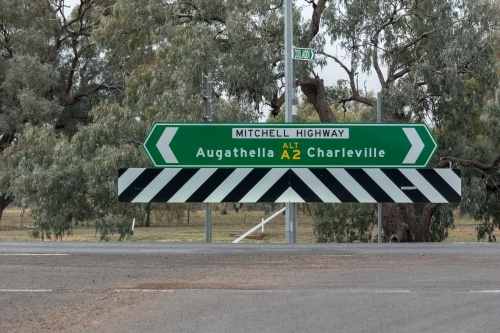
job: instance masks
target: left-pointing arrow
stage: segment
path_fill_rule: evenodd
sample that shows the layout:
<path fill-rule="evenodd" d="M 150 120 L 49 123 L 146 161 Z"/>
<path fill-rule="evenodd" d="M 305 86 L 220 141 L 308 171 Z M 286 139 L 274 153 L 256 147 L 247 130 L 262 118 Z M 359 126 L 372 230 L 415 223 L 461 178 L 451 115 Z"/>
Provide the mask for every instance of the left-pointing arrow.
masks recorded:
<path fill-rule="evenodd" d="M 178 127 L 166 127 L 156 145 L 163 158 L 166 164 L 167 163 L 178 163 L 178 161 L 170 147 L 170 143 L 172 140 L 178 129 Z"/>
<path fill-rule="evenodd" d="M 402 128 L 405 133 L 412 146 L 411 147 L 407 155 L 403 161 L 403 164 L 411 164 L 416 162 L 422 151 L 425 145 L 417 132 L 415 128 Z"/>

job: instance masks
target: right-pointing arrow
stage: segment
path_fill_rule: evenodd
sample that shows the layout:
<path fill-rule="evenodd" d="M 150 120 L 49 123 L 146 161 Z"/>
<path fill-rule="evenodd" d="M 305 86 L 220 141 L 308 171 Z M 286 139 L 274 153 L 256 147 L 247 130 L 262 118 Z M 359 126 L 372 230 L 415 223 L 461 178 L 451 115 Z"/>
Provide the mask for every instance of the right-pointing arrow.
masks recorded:
<path fill-rule="evenodd" d="M 156 145 L 163 158 L 166 164 L 167 163 L 178 163 L 178 161 L 175 156 L 171 148 L 170 147 L 170 143 L 178 129 L 178 127 L 166 127 Z"/>
<path fill-rule="evenodd" d="M 403 162 L 403 164 L 410 164 L 415 163 L 418 158 L 420 155 L 425 145 L 417 132 L 415 128 L 402 128 L 405 133 L 412 146 L 411 147 L 408 153 Z"/>

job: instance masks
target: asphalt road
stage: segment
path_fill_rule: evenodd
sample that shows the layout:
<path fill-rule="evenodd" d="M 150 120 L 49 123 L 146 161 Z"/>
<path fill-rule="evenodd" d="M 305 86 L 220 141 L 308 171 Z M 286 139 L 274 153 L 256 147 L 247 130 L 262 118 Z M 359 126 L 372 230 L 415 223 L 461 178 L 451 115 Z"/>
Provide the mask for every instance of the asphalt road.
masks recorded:
<path fill-rule="evenodd" d="M 0 242 L 0 332 L 312 332 L 498 332 L 500 328 L 500 245 L 483 243 L 465 244 L 311 244 L 287 245 L 130 243 Z"/>

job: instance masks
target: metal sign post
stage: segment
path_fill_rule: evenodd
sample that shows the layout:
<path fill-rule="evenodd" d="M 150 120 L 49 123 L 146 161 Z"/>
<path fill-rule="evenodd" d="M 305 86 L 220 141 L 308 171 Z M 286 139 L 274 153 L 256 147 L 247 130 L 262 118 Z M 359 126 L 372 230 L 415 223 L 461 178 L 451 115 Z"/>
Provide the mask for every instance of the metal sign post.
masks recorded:
<path fill-rule="evenodd" d="M 285 15 L 284 19 L 285 23 L 284 31 L 285 47 L 285 122 L 289 123 L 293 121 L 293 103 L 294 96 L 293 82 L 294 84 L 293 69 L 292 49 L 293 41 L 293 5 L 292 0 L 285 0 Z M 296 243 L 296 203 L 285 203 L 285 223 L 286 243 L 289 244 Z"/>
<path fill-rule="evenodd" d="M 205 103 L 204 118 L 205 122 L 210 122 L 212 115 L 211 111 L 212 93 L 212 74 L 210 73 L 206 76 L 203 75 L 203 82 L 202 86 L 203 92 L 203 96 Z M 207 202 L 205 205 L 205 243 L 211 243 L 211 229 L 212 215 L 211 202 Z"/>
<path fill-rule="evenodd" d="M 382 243 L 382 204 L 378 202 L 378 243 Z M 377 92 L 377 123 L 381 123 L 381 106 L 382 108 L 381 92 Z"/>

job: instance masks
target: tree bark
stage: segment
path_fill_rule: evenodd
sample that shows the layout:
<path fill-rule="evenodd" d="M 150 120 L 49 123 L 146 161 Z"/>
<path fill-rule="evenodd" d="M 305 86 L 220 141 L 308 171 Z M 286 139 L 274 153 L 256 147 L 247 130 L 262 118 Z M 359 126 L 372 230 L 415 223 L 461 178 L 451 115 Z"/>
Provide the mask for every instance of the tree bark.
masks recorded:
<path fill-rule="evenodd" d="M 391 241 L 402 242 L 429 242 L 429 230 L 432 217 L 438 206 L 436 203 L 431 203 L 425 204 L 419 220 L 415 210 L 415 204 L 397 204 L 392 203 L 388 204 L 383 204 L 382 207 L 383 231 L 386 238 Z"/>
<path fill-rule="evenodd" d="M 146 218 L 145 225 L 146 227 L 150 227 L 150 217 L 152 209 L 151 205 L 149 204 L 147 204 L 146 207 Z"/>
<path fill-rule="evenodd" d="M 3 195 L 0 195 L 0 220 L 1 220 L 3 213 L 4 210 L 13 202 L 14 198 L 14 196 L 6 196 L 5 194 L 1 194 Z"/>
<path fill-rule="evenodd" d="M 391 203 L 387 204 L 382 204 L 382 225 L 384 234 L 386 239 L 392 242 L 406 242 L 412 237 L 408 237 L 409 225 L 406 223 L 407 219 L 403 218 L 401 213 L 396 204 Z"/>
<path fill-rule="evenodd" d="M 237 214 L 241 208 L 242 208 L 243 204 L 244 203 L 232 203 L 234 209 Z"/>
<path fill-rule="evenodd" d="M 334 115 L 326 98 L 326 92 L 323 80 L 317 76 L 314 78 L 309 78 L 302 80 L 299 84 L 303 93 L 307 96 L 309 100 L 313 105 L 315 109 L 319 116 L 321 122 L 337 122 L 337 121 Z"/>
<path fill-rule="evenodd" d="M 12 143 L 15 137 L 14 134 L 3 133 L 3 136 L 0 137 L 0 152 L 1 154 L 4 150 L 6 148 Z"/>

